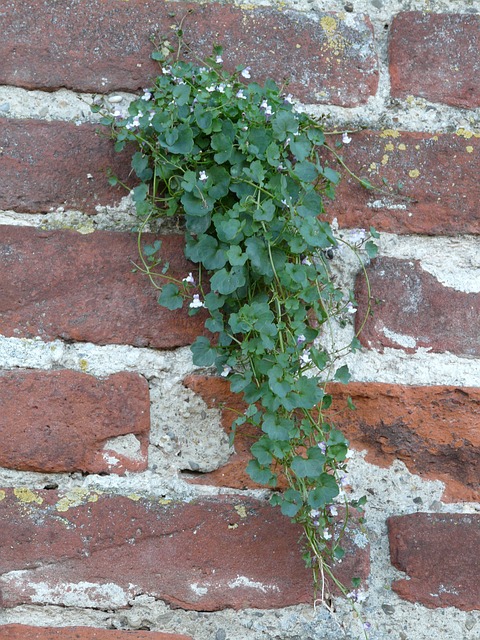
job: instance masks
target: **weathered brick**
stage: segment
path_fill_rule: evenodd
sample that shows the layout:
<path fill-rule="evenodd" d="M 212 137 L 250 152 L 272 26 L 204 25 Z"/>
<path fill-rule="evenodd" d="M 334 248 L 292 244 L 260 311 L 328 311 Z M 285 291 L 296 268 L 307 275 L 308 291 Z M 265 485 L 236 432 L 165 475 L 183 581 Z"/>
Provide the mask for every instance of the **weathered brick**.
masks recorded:
<path fill-rule="evenodd" d="M 411 472 L 430 479 L 440 480 L 445 483 L 445 500 L 480 500 L 480 437 L 477 427 L 480 417 L 480 390 L 475 388 L 461 388 L 445 386 L 410 386 L 380 383 L 331 383 L 326 390 L 333 396 L 332 412 L 334 423 L 345 434 L 354 449 L 367 450 L 366 461 L 386 467 L 396 459 L 402 460 Z M 190 482 L 238 488 L 256 487 L 244 469 L 251 457 L 250 447 L 257 429 L 242 424 L 237 430 L 234 442 L 235 452 L 224 466 L 210 473 L 188 477 Z M 185 378 L 184 385 L 201 396 L 208 406 L 222 409 L 222 426 L 228 434 L 237 411 L 245 411 L 246 405 L 239 394 L 230 393 L 228 381 L 222 378 L 195 374 Z M 356 408 L 354 412 L 347 409 L 347 398 L 351 398 Z"/>
<path fill-rule="evenodd" d="M 79 471 L 93 473 L 138 471 L 146 469 L 149 438 L 149 394 L 147 381 L 135 373 L 118 373 L 101 380 L 89 375 L 72 371 L 2 371 L 0 375 L 0 405 L 2 409 L 0 417 L 0 466 L 12 469 L 45 472 L 68 472 Z"/>
<path fill-rule="evenodd" d="M 414 386 L 374 383 L 329 384 L 328 391 L 333 397 L 332 411 L 335 423 L 346 435 L 354 448 L 367 451 L 366 460 L 382 466 L 389 465 L 395 459 L 401 459 L 411 472 L 426 478 L 440 480 L 445 483 L 444 499 L 478 501 L 480 497 L 480 436 L 477 426 L 480 420 L 480 389 L 448 386 Z M 346 410 L 348 396 L 356 407 L 355 411 Z"/>
<path fill-rule="evenodd" d="M 443 285 L 433 276 L 422 269 L 419 261 L 402 260 L 394 258 L 380 257 L 373 261 L 367 270 L 372 299 L 372 311 L 360 335 L 360 342 L 369 348 L 382 351 L 386 347 L 399 349 L 412 354 L 422 347 L 438 353 L 449 352 L 461 356 L 480 357 L 480 294 L 461 292 Z M 359 277 L 356 286 L 356 297 L 359 303 L 359 312 L 356 320 L 358 329 L 366 310 L 369 295 L 364 277 Z"/>
<path fill-rule="evenodd" d="M 115 205 L 127 192 L 122 188 L 109 186 L 106 172 L 110 170 L 127 184 L 129 180 L 130 161 L 127 155 L 114 152 L 113 144 L 107 137 L 105 131 L 103 136 L 96 133 L 98 127 L 88 124 L 77 125 L 66 122 L 50 122 L 31 120 L 10 120 L 3 118 L 0 130 L 0 173 L 2 177 L 2 188 L 0 194 L 0 209 L 11 209 L 18 212 L 41 213 L 60 206 L 93 214 L 97 205 Z"/>
<path fill-rule="evenodd" d="M 417 513 L 389 518 L 388 523 L 391 561 L 394 566 L 407 574 L 406 578 L 394 582 L 392 586 L 395 592 L 402 598 L 412 602 L 418 602 L 430 608 L 443 607 L 454 607 L 464 610 L 480 609 L 480 591 L 478 587 L 478 577 L 480 573 L 480 515 Z"/>
<path fill-rule="evenodd" d="M 141 593 L 146 593 L 175 607 L 205 611 L 227 608 L 272 608 L 313 601 L 311 573 L 304 565 L 299 544 L 299 528 L 264 501 L 236 496 L 224 496 L 187 503 L 109 495 L 77 489 L 64 496 L 55 491 L 32 491 L 28 489 L 7 489 L 0 492 L 0 607 L 12 607 L 22 604 L 49 604 L 108 609 L 127 607 L 130 600 Z M 358 530 L 350 520 L 345 543 L 346 557 L 335 569 L 336 577 L 349 586 L 353 577 L 367 578 L 369 569 L 369 545 L 359 541 Z"/>
<path fill-rule="evenodd" d="M 129 344 L 139 347 L 173 348 L 190 344 L 202 330 L 201 314 L 195 317 L 188 317 L 187 309 L 173 312 L 158 305 L 156 293 L 148 278 L 138 272 L 132 272 L 132 263 L 138 263 L 137 235 L 133 233 L 98 231 L 85 235 L 72 231 L 46 231 L 24 227 L 0 226 L 0 267 L 2 271 L 2 295 L 0 299 L 0 333 L 9 337 L 39 337 L 47 341 L 58 338 L 69 341 L 87 341 L 99 344 Z M 162 257 L 170 263 L 170 275 L 184 278 L 193 269 L 183 256 L 183 236 L 162 236 Z M 154 238 L 150 235 L 144 235 L 144 243 L 151 243 Z"/>
<path fill-rule="evenodd" d="M 223 43 L 226 67 L 233 70 L 236 65 L 244 63 L 252 66 L 252 78 L 258 81 L 268 76 L 280 82 L 290 78 L 289 90 L 304 101 L 354 106 L 364 103 L 377 91 L 378 70 L 372 25 L 364 16 L 323 13 L 316 16 L 290 10 L 279 11 L 271 7 L 244 8 L 216 3 L 201 4 L 178 2 L 173 5 L 163 0 L 132 0 L 120 6 L 118 0 L 84 0 L 80 12 L 76 0 L 69 0 L 59 5 L 38 0 L 8 0 L 2 4 L 2 38 L 0 42 L 0 83 L 24 87 L 54 89 L 64 87 L 82 91 L 105 92 L 122 89 L 134 91 L 146 86 L 158 72 L 158 66 L 150 60 L 152 49 L 149 37 L 171 33 L 171 26 L 183 19 L 184 37 L 195 56 L 211 55 L 213 43 Z"/>
<path fill-rule="evenodd" d="M 380 231 L 402 234 L 449 235 L 480 234 L 480 217 L 478 206 L 480 195 L 480 184 L 478 180 L 480 169 L 480 136 L 461 128 L 456 133 L 434 134 L 400 131 L 387 129 L 382 131 L 367 131 L 351 134 L 352 142 L 336 150 L 343 158 L 348 167 L 355 173 L 370 180 L 377 189 L 368 191 L 341 169 L 343 176 L 337 189 L 335 201 L 327 203 L 327 212 L 330 217 L 337 216 L 340 227 L 367 228 L 372 225 Z M 334 159 L 330 158 L 331 166 L 338 167 Z"/>
<path fill-rule="evenodd" d="M 0 625 L 0 640 L 116 640 L 192 640 L 190 636 L 167 633 L 148 631 L 125 631 L 101 629 L 86 627 L 65 627 L 55 628 L 37 627 L 26 625 L 16 624 Z"/>
<path fill-rule="evenodd" d="M 410 95 L 422 97 L 430 101 L 443 103 L 463 108 L 473 109 L 480 106 L 480 90 L 478 79 L 480 68 L 478 53 L 480 46 L 480 18 L 473 14 L 438 13 L 414 11 L 397 14 L 393 21 L 390 29 L 389 66 L 391 81 L 391 93 L 393 97 L 405 98 Z"/>

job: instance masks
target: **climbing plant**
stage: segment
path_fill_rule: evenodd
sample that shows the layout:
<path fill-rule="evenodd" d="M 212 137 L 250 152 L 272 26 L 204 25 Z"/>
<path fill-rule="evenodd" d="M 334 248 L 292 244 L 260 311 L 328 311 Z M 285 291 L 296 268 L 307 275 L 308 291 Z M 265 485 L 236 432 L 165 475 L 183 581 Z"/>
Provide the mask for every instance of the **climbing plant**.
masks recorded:
<path fill-rule="evenodd" d="M 109 126 L 118 151 L 135 144 L 131 165 L 138 182 L 131 192 L 140 221 L 140 237 L 145 226 L 158 217 L 180 217 L 185 225 L 185 255 L 196 267 L 182 277 L 174 278 L 162 256 L 160 240 L 141 248 L 141 269 L 159 291 L 158 303 L 172 311 L 187 306 L 190 316 L 206 309 L 205 327 L 213 337 L 199 336 L 191 347 L 195 366 L 212 367 L 230 382 L 231 391 L 242 394 L 248 408 L 233 422 L 233 431 L 244 422 L 254 426 L 258 435 L 252 446 L 247 471 L 254 482 L 272 488 L 271 503 L 304 529 L 304 560 L 312 569 L 316 589 L 323 589 L 329 581 L 336 582 L 332 568 L 343 557 L 342 538 L 351 503 L 345 491 L 349 442 L 326 415 L 333 399 L 327 391 L 328 381 L 348 382 L 348 367 L 338 365 L 340 356 L 359 347 L 357 336 L 345 348 L 332 342 L 334 322 L 349 323 L 357 307 L 351 292 L 342 290 L 331 273 L 331 260 L 343 242 L 325 218 L 325 203 L 332 199 L 341 175 L 321 157 L 328 145 L 322 123 L 296 109 L 292 97 L 270 79 L 262 85 L 250 81 L 250 67 L 238 66 L 232 74 L 223 67 L 222 48 L 216 45 L 211 56 L 197 64 L 180 59 L 181 45 L 176 50 L 164 39 L 152 53 L 162 71 L 151 87 L 129 105 L 127 113 L 104 113 L 102 123 Z M 374 256 L 376 231 L 360 234 L 350 250 Z M 345 592 L 355 593 L 357 585 L 337 585 Z"/>

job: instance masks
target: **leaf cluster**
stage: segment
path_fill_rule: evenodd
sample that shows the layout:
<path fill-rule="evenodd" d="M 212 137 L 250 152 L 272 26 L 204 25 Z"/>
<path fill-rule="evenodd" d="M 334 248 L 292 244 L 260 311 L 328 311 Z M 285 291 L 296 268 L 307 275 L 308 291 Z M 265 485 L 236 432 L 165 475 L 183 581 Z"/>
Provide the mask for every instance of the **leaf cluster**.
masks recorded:
<path fill-rule="evenodd" d="M 352 304 L 351 294 L 340 290 L 331 274 L 328 256 L 338 250 L 338 240 L 325 218 L 325 202 L 333 197 L 340 174 L 323 161 L 319 152 L 326 141 L 321 123 L 295 109 L 292 99 L 273 81 L 245 83 L 250 71 L 240 66 L 232 74 L 223 68 L 220 46 L 201 65 L 176 59 L 164 47 L 153 54 L 163 70 L 152 87 L 130 105 L 127 114 L 105 115 L 102 123 L 110 126 L 117 151 L 134 141 L 137 149 L 132 158 L 132 169 L 139 182 L 132 192 L 139 217 L 146 221 L 153 217 L 180 215 L 185 223 L 185 256 L 197 266 L 196 278 L 170 279 L 167 265 L 162 264 L 160 244 L 145 248 L 144 269 L 160 286 L 159 303 L 172 310 L 187 305 L 192 315 L 204 307 L 209 314 L 204 326 L 215 336 L 215 341 L 201 335 L 192 346 L 194 364 L 213 368 L 229 379 L 232 391 L 242 393 L 249 408 L 234 422 L 234 430 L 246 422 L 257 427 L 258 437 L 251 447 L 252 458 L 246 470 L 254 481 L 274 488 L 286 481 L 288 490 L 273 492 L 272 501 L 286 515 L 303 524 L 315 565 L 324 554 L 341 558 L 339 538 L 329 542 L 335 529 L 331 506 L 337 499 L 346 500 L 343 488 L 348 444 L 344 437 L 323 415 L 332 402 L 324 387 L 336 373 L 338 381 L 349 381 L 347 368 L 336 369 L 337 354 L 325 348 L 321 338 L 334 317 L 348 318 Z"/>

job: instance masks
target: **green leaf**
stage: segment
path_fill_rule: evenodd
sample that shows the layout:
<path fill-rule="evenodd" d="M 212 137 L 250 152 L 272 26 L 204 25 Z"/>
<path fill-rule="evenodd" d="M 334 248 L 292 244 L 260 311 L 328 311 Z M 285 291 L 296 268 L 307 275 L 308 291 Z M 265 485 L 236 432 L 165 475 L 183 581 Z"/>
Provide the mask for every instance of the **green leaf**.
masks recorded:
<path fill-rule="evenodd" d="M 366 252 L 370 259 L 371 259 L 375 258 L 378 254 L 378 248 L 376 244 L 372 241 L 367 241 L 364 247 Z"/>
<path fill-rule="evenodd" d="M 260 465 L 266 466 L 270 465 L 273 461 L 273 457 L 269 450 L 270 439 L 263 437 L 253 444 L 250 450 L 252 454 L 258 461 Z"/>
<path fill-rule="evenodd" d="M 320 509 L 331 503 L 339 493 L 339 489 L 335 479 L 333 476 L 327 473 L 322 473 L 318 479 L 315 487 L 309 494 L 307 499 L 309 506 L 315 509 Z"/>
<path fill-rule="evenodd" d="M 287 138 L 289 133 L 293 133 L 297 132 L 299 123 L 297 117 L 292 112 L 284 110 L 280 110 L 272 120 L 272 129 L 279 141 L 283 141 Z"/>
<path fill-rule="evenodd" d="M 271 486 L 275 486 L 276 482 L 276 475 L 272 473 L 268 467 L 261 466 L 256 459 L 249 461 L 246 470 L 251 479 L 256 483 Z"/>
<path fill-rule="evenodd" d="M 280 505 L 282 514 L 286 516 L 291 518 L 295 517 L 302 507 L 303 506 L 303 502 L 301 494 L 297 491 L 293 489 L 287 489 L 282 496 L 279 496 L 278 504 Z"/>
<path fill-rule="evenodd" d="M 314 479 L 318 477 L 322 474 L 326 458 L 322 453 L 319 448 L 313 447 L 307 450 L 307 458 L 299 456 L 294 457 L 291 464 L 291 468 L 298 477 Z"/>
<path fill-rule="evenodd" d="M 218 270 L 212 277 L 210 282 L 212 290 L 224 295 L 228 295 L 245 285 L 246 282 L 245 273 L 242 267 L 232 267 L 230 271 L 225 268 Z"/>
<path fill-rule="evenodd" d="M 193 355 L 193 363 L 198 366 L 210 366 L 214 364 L 217 354 L 216 349 L 212 347 L 209 340 L 203 336 L 199 336 L 191 346 L 191 350 Z"/>
<path fill-rule="evenodd" d="M 192 193 L 186 192 L 181 196 L 180 200 L 185 210 L 185 212 L 191 216 L 199 217 L 203 216 L 213 210 L 214 203 L 213 199 L 208 196 L 198 197 Z"/>
<path fill-rule="evenodd" d="M 226 252 L 226 255 L 230 264 L 233 266 L 243 266 L 249 257 L 243 252 L 240 246 L 236 245 L 232 245 Z"/>
<path fill-rule="evenodd" d="M 305 161 L 296 163 L 294 169 L 294 173 L 298 178 L 304 182 L 312 182 L 316 179 L 318 175 L 318 171 L 314 164 L 310 162 L 305 160 Z"/>
<path fill-rule="evenodd" d="M 290 433 L 293 427 L 293 422 L 290 420 L 285 418 L 281 418 L 275 414 L 265 414 L 262 424 L 262 429 L 272 440 L 287 441 L 290 439 Z"/>
<path fill-rule="evenodd" d="M 148 185 L 143 183 L 134 188 L 133 190 L 132 197 L 133 201 L 137 204 L 143 202 L 146 198 L 148 194 Z"/>
<path fill-rule="evenodd" d="M 165 138 L 165 143 L 161 146 L 165 146 L 171 153 L 182 155 L 187 155 L 192 151 L 194 143 L 193 142 L 193 134 L 189 125 L 185 124 L 181 124 L 176 128 L 168 132 Z M 159 140 L 161 145 L 161 141 Z"/>
<path fill-rule="evenodd" d="M 180 294 L 177 286 L 172 283 L 168 283 L 162 287 L 160 295 L 158 299 L 158 303 L 163 306 L 171 310 L 182 308 L 183 304 L 183 299 Z"/>
<path fill-rule="evenodd" d="M 206 234 L 201 234 L 195 239 L 192 235 L 187 235 L 186 239 L 185 256 L 193 262 L 202 264 L 208 270 L 215 270 L 224 267 L 227 261 L 226 254 L 224 247 L 220 246 L 217 240 L 213 236 Z"/>
<path fill-rule="evenodd" d="M 301 162 L 308 158 L 311 152 L 312 148 L 312 144 L 305 135 L 301 135 L 295 140 L 290 142 L 289 146 L 291 151 L 298 161 Z"/>
<path fill-rule="evenodd" d="M 349 381 L 351 377 L 349 370 L 348 365 L 344 365 L 338 369 L 337 370 L 334 377 L 335 379 L 336 380 L 342 383 L 347 384 Z"/>

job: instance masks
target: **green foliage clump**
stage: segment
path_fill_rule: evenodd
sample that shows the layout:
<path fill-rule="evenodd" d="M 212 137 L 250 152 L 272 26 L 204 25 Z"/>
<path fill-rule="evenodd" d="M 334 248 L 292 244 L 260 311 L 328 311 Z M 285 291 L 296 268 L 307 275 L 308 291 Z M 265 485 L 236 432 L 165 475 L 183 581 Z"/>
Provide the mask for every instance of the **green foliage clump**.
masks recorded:
<path fill-rule="evenodd" d="M 252 458 L 246 470 L 254 482 L 276 489 L 280 481 L 289 488 L 272 492 L 271 503 L 304 528 L 305 558 L 318 582 L 319 576 L 332 575 L 331 565 L 342 556 L 341 539 L 345 524 L 338 524 L 339 511 L 348 514 L 349 503 L 345 491 L 348 444 L 342 433 L 324 416 L 332 401 L 325 385 L 333 379 L 346 383 L 350 377 L 346 366 L 337 367 L 339 352 L 324 345 L 325 328 L 329 332 L 334 318 L 347 323 L 356 309 L 352 294 L 339 288 L 331 274 L 329 259 L 338 252 L 340 241 L 323 215 L 325 199 L 332 199 L 341 175 L 321 160 L 319 152 L 326 143 L 322 124 L 295 109 L 292 99 L 272 81 L 247 83 L 250 69 L 238 66 L 232 74 L 223 69 L 221 47 L 215 47 L 213 54 L 199 65 L 175 59 L 166 41 L 153 55 L 163 70 L 151 88 L 129 105 L 128 114 L 105 115 L 103 123 L 111 127 L 117 151 L 134 142 L 136 147 L 131 166 L 140 183 L 131 192 L 143 224 L 160 216 L 182 216 L 185 228 L 185 255 L 198 269 L 179 280 L 169 276 L 168 264 L 162 262 L 160 241 L 143 249 L 143 268 L 160 291 L 158 303 L 172 310 L 188 305 L 190 315 L 207 310 L 205 326 L 216 338 L 198 337 L 192 347 L 194 365 L 213 368 L 230 381 L 231 391 L 242 394 L 249 408 L 234 421 L 233 431 L 245 422 L 257 428 L 258 437 L 251 447 Z M 365 233 L 357 246 L 368 242 L 368 252 L 373 255 L 374 246 Z M 350 347 L 358 348 L 356 337 Z"/>

